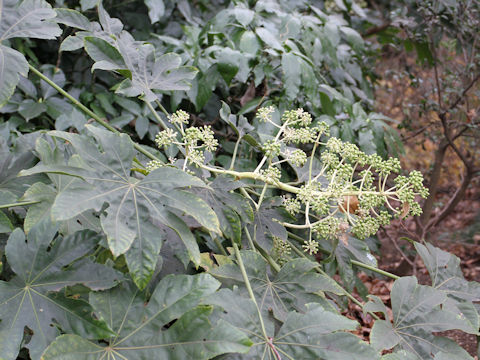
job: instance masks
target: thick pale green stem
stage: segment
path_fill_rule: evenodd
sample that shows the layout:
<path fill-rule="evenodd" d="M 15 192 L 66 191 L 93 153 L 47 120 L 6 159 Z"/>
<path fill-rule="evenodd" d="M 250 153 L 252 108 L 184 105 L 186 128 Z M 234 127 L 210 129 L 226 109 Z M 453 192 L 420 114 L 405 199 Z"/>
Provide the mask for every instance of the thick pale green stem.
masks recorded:
<path fill-rule="evenodd" d="M 233 170 L 236 159 L 237 154 L 239 145 L 242 138 L 240 137 L 239 137 L 235 144 L 234 151 L 232 157 L 231 163 L 229 169 L 229 170 Z"/>
<path fill-rule="evenodd" d="M 214 242 L 217 246 L 222 254 L 223 255 L 228 257 L 228 253 L 227 252 L 221 243 L 217 236 L 215 236 L 213 240 L 214 240 Z"/>
<path fill-rule="evenodd" d="M 151 104 L 147 101 L 146 100 L 144 101 L 147 106 L 152 114 L 153 114 L 157 122 L 161 125 L 163 129 L 167 129 L 167 127 L 163 120 L 158 114 Z"/>
<path fill-rule="evenodd" d="M 247 275 L 239 249 L 236 243 L 233 241 L 233 246 L 239 267 L 246 286 L 248 292 L 251 299 L 255 305 L 257 310 L 258 315 L 262 331 L 266 342 L 269 343 L 269 337 L 266 330 L 261 312 L 258 306 L 257 302 Z"/>
<path fill-rule="evenodd" d="M 247 239 L 248 239 L 249 245 L 252 251 L 256 251 L 256 249 L 251 236 L 246 226 L 244 228 Z"/>
<path fill-rule="evenodd" d="M 258 211 L 264 198 L 268 185 L 269 184 L 265 183 L 260 195 L 258 201 L 256 205 L 256 210 Z"/>
<path fill-rule="evenodd" d="M 268 261 L 271 267 L 274 271 L 278 273 L 281 269 L 280 265 L 262 248 L 259 244 L 254 241 L 254 244 L 259 253 Z"/>
<path fill-rule="evenodd" d="M 207 165 L 199 164 L 199 166 L 207 170 L 212 172 L 226 175 L 230 175 L 238 179 L 249 179 L 258 180 L 268 184 L 274 186 L 279 189 L 295 194 L 299 193 L 301 189 L 294 186 L 283 183 L 279 181 L 273 181 L 268 179 L 263 175 L 253 172 L 237 172 L 239 171 L 221 169 L 213 167 Z M 395 195 L 398 193 L 395 191 L 387 191 L 383 192 L 379 191 L 352 191 L 347 191 L 341 194 L 344 196 L 377 195 Z M 333 196 L 336 194 L 332 192 L 322 191 L 313 191 L 312 196 L 324 197 L 325 196 Z"/>
<path fill-rule="evenodd" d="M 63 96 L 70 100 L 74 105 L 85 113 L 98 123 L 107 129 L 115 133 L 120 134 L 121 132 L 116 129 L 109 124 L 99 116 L 76 99 L 67 92 L 62 88 L 39 71 L 36 68 L 29 64 L 30 70 L 38 76 L 44 81 L 51 86 L 56 90 Z M 148 151 L 143 148 L 138 144 L 134 143 L 135 149 L 149 158 L 163 163 L 163 161 Z"/>
<path fill-rule="evenodd" d="M 26 206 L 36 204 L 41 202 L 39 201 L 28 201 L 24 202 L 20 202 L 16 203 L 4 204 L 0 205 L 0 209 L 4 209 L 13 207 Z"/>
<path fill-rule="evenodd" d="M 280 138 L 281 135 L 287 126 L 288 125 L 288 121 L 284 123 L 279 130 L 279 131 L 274 139 L 274 142 L 277 142 Z M 269 158 L 266 156 L 264 156 L 260 162 L 257 167 L 254 171 L 256 174 L 260 170 L 267 160 Z"/>
<path fill-rule="evenodd" d="M 158 99 L 155 100 L 156 103 L 167 118 L 171 115 L 168 112 Z"/>
<path fill-rule="evenodd" d="M 391 278 L 395 280 L 399 279 L 400 277 L 396 275 L 369 265 L 355 260 L 351 260 L 352 264 L 366 269 L 380 274 Z M 289 232 L 287 232 L 288 236 L 293 239 L 303 242 L 305 240 L 304 239 L 297 235 L 293 233 Z M 326 250 L 320 249 L 320 253 L 321 252 L 327 255 L 331 255 L 329 254 L 331 253 Z M 302 251 L 300 256 L 306 256 Z"/>
<path fill-rule="evenodd" d="M 311 155 L 311 157 L 309 165 L 309 171 L 308 184 L 310 184 L 312 180 L 312 176 L 313 164 L 315 154 L 321 135 L 321 133 L 319 133 L 315 142 L 314 145 Z"/>
<path fill-rule="evenodd" d="M 367 264 L 354 260 L 350 260 L 352 264 L 363 268 L 377 273 L 391 278 L 395 280 L 399 279 L 400 277 L 396 275 L 383 270 L 377 268 Z"/>

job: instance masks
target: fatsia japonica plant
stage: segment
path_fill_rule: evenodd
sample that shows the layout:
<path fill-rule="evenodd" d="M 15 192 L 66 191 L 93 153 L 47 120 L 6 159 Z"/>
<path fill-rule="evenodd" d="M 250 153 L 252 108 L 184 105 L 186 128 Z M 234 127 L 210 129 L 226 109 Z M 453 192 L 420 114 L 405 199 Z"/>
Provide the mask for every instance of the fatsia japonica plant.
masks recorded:
<path fill-rule="evenodd" d="M 375 244 L 372 236 L 392 219 L 419 215 L 418 198 L 428 196 L 419 171 L 404 172 L 398 160 L 367 152 L 330 134 L 329 116 L 313 116 L 303 109 L 265 101 L 252 118 L 233 113 L 226 102 L 219 104 L 218 122 L 205 120 L 182 109 L 169 114 L 162 96 L 186 90 L 197 71 L 174 53 L 159 53 L 152 44 L 134 38 L 117 18 L 112 18 L 100 2 L 96 2 L 99 24 L 73 8 L 53 8 L 44 0 L 0 1 L 1 101 L 7 108 L 6 114 L 15 114 L 16 85 L 26 94 L 37 94 L 34 84 L 51 89 L 47 108 L 59 103 L 70 110 L 59 122 L 63 127 L 23 134 L 16 128 L 0 140 L 0 249 L 3 257 L 0 284 L 0 359 L 70 360 L 135 359 L 473 359 L 462 347 L 437 332 L 454 329 L 478 336 L 479 320 L 476 303 L 480 298 L 480 284 L 464 280 L 458 258 L 429 244 L 414 244 L 431 275 L 431 285 L 420 285 L 415 277 L 400 277 L 378 269 L 370 249 Z M 54 77 L 60 70 L 38 70 L 13 41 L 28 38 L 53 39 L 62 33 L 59 23 L 79 30 L 63 39 L 62 50 L 84 49 L 93 60 L 91 71 L 114 73 L 114 94 L 99 97 L 105 108 L 109 97 L 142 118 L 148 110 L 156 124 L 155 147 L 135 142 L 122 128 L 121 121 L 110 121 L 79 100 L 78 92 L 68 92 Z M 360 300 L 351 294 L 360 270 L 396 279 L 391 292 L 391 312 L 378 296 Z M 359 323 L 340 314 L 350 300 L 375 320 L 368 343 L 353 333 Z M 89 1 L 81 1 L 82 8 L 90 9 Z M 225 140 L 226 134 L 233 134 L 234 142 Z M 328 86 L 332 99 L 339 94 Z M 72 102 L 69 109 L 59 98 Z M 154 2 L 144 2 L 152 12 Z M 352 108 L 362 111 L 358 102 Z"/>

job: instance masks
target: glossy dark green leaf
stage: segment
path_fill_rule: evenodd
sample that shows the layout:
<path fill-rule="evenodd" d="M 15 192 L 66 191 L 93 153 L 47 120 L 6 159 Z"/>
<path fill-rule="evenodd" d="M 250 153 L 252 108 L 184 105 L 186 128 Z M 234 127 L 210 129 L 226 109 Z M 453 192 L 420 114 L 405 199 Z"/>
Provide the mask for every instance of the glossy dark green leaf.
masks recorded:
<path fill-rule="evenodd" d="M 245 31 L 242 35 L 240 39 L 239 48 L 242 51 L 253 55 L 255 54 L 260 50 L 261 46 L 259 41 L 257 37 L 253 31 Z"/>
<path fill-rule="evenodd" d="M 86 116 L 81 112 L 74 107 L 71 112 L 62 114 L 56 119 L 55 124 L 55 129 L 62 131 L 72 127 L 80 131 L 83 129 L 87 122 Z"/>
<path fill-rule="evenodd" d="M 417 360 L 417 357 L 413 354 L 403 350 L 393 353 L 389 354 L 387 354 L 381 357 L 381 360 Z"/>
<path fill-rule="evenodd" d="M 378 349 L 389 349 L 396 346 L 412 353 L 420 360 L 432 359 L 435 354 L 443 352 L 450 355 L 453 360 L 458 358 L 454 356 L 462 349 L 456 343 L 447 339 L 434 335 L 433 332 L 437 332 L 454 329 L 458 329 L 473 334 L 477 334 L 478 328 L 473 328 L 465 316 L 457 314 L 442 306 L 447 301 L 447 295 L 442 291 L 429 286 L 418 285 L 416 277 L 405 277 L 395 281 L 391 293 L 391 297 L 393 316 L 393 324 L 386 320 L 377 320 L 372 328 L 371 337 L 371 344 Z"/>
<path fill-rule="evenodd" d="M 115 38 L 115 36 L 121 33 L 123 29 L 123 25 L 119 18 L 112 18 L 106 11 L 103 6 L 102 0 L 97 0 L 98 17 L 101 25 L 104 31 L 108 33 L 110 37 Z"/>
<path fill-rule="evenodd" d="M 1 42 L 8 39 L 22 37 L 27 38 L 54 39 L 61 34 L 61 30 L 58 25 L 49 20 L 55 17 L 56 13 L 46 1 L 42 0 L 25 0 L 21 1 L 13 0 L 5 0 L 0 3 L 0 107 L 4 105 L 13 93 L 16 86 L 19 80 L 19 76 L 27 76 L 28 70 L 28 64 L 23 54 L 6 46 L 1 44 Z"/>
<path fill-rule="evenodd" d="M 83 11 L 88 10 L 94 7 L 98 4 L 99 0 L 80 0 L 81 10 Z"/>
<path fill-rule="evenodd" d="M 144 0 L 146 6 L 147 6 L 149 10 L 148 14 L 151 22 L 153 24 L 159 21 L 162 16 L 163 18 L 165 11 L 165 6 L 163 0 Z"/>
<path fill-rule="evenodd" d="M 271 198 L 263 201 L 261 207 L 255 212 L 254 223 L 248 226 L 251 236 L 255 236 L 256 241 L 262 246 L 262 248 L 268 251 L 272 248 L 272 237 L 274 236 L 283 240 L 287 240 L 287 229 L 277 221 L 283 221 L 289 218 L 288 214 L 284 210 L 281 206 L 281 198 Z"/>
<path fill-rule="evenodd" d="M 18 173 L 23 169 L 33 166 L 37 160 L 31 151 L 15 151 L 15 149 L 9 149 L 6 143 L 0 137 L 0 193 L 9 194 L 9 199 L 8 203 L 14 202 L 18 198 L 26 191 L 31 184 L 40 179 L 34 177 L 26 178 L 20 181 L 17 177 Z M 12 199 L 12 195 L 16 197 Z"/>
<path fill-rule="evenodd" d="M 55 11 L 57 15 L 55 19 L 56 22 L 64 24 L 68 26 L 87 31 L 93 30 L 92 25 L 88 18 L 81 13 L 75 10 L 66 8 L 56 8 Z"/>
<path fill-rule="evenodd" d="M 306 314 L 290 313 L 279 332 L 275 337 L 274 342 L 282 352 L 289 354 L 292 359 L 309 359 L 342 360 L 350 359 L 361 360 L 372 360 L 380 358 L 378 354 L 369 344 L 362 341 L 355 335 L 345 331 L 354 330 L 358 325 L 356 322 L 340 315 L 327 311 L 317 304 L 309 304 Z"/>
<path fill-rule="evenodd" d="M 0 233 L 8 233 L 12 231 L 14 227 L 13 226 L 10 220 L 6 214 L 1 210 L 0 211 Z"/>
<path fill-rule="evenodd" d="M 460 265 L 460 259 L 454 255 L 429 244 L 424 245 L 416 242 L 415 247 L 425 264 L 431 279 L 433 287 L 446 293 L 448 297 L 444 305 L 444 307 L 461 316 L 465 316 L 471 324 L 472 328 L 480 328 L 479 316 L 473 302 L 480 302 L 480 283 L 473 281 L 467 281 L 464 277 Z"/>
<path fill-rule="evenodd" d="M 26 37 L 44 39 L 54 39 L 61 34 L 61 30 L 56 23 L 48 20 L 54 18 L 56 14 L 47 1 L 41 0 L 25 0 L 21 1 L 13 0 L 4 0 L 0 5 L 1 22 L 0 23 L 0 41 L 12 38 L 21 37 Z"/>
<path fill-rule="evenodd" d="M 85 301 L 68 298 L 58 291 L 65 287 L 80 284 L 96 290 L 107 289 L 115 285 L 122 276 L 106 266 L 94 263 L 85 257 L 70 265 L 74 261 L 88 254 L 98 243 L 101 237 L 90 231 L 85 231 L 63 238 L 59 237 L 52 241 L 57 229 L 48 221 L 43 221 L 32 228 L 27 238 L 19 228 L 11 234 L 6 247 L 6 256 L 9 264 L 16 276 L 8 282 L 0 281 L 0 352 L 5 360 L 15 360 L 21 347 L 25 326 L 33 332 L 31 340 L 26 346 L 29 350 L 32 359 L 39 359 L 42 352 L 58 334 L 58 330 L 53 324 L 60 324 L 61 328 L 68 332 L 75 332 L 87 337 L 102 338 L 113 334 L 108 326 L 103 320 L 92 317 L 92 309 Z"/>
<path fill-rule="evenodd" d="M 181 58 L 178 54 L 170 53 L 164 54 L 158 57 L 155 54 L 155 50 L 152 45 L 135 41 L 128 33 L 124 33 L 119 37 L 118 44 L 118 49 L 122 56 L 126 65 L 126 69 L 131 72 L 131 79 L 124 80 L 117 89 L 117 92 L 131 97 L 143 95 L 147 101 L 152 101 L 158 98 L 151 90 L 160 90 L 164 91 L 173 90 L 188 90 L 190 86 L 189 80 L 193 79 L 198 71 L 195 68 L 187 66 L 181 66 L 182 62 Z"/>
<path fill-rule="evenodd" d="M 96 62 L 92 67 L 92 71 L 96 69 L 107 70 L 112 70 L 125 69 L 126 67 L 124 60 L 119 52 L 116 47 L 102 38 L 88 36 L 84 38 L 85 44 L 85 49 L 89 56 Z"/>
<path fill-rule="evenodd" d="M 294 259 L 283 266 L 278 274 L 269 274 L 267 262 L 257 253 L 250 251 L 241 251 L 242 256 L 246 271 L 249 278 L 260 309 L 273 312 L 274 316 L 281 321 L 285 320 L 291 310 L 304 311 L 306 303 L 324 301 L 319 292 L 326 291 L 338 294 L 343 294 L 341 288 L 331 279 L 314 271 L 315 263 L 305 259 Z M 223 284 L 229 287 L 237 286 L 248 297 L 240 269 L 237 265 L 232 263 L 223 265 L 210 271 L 212 275 L 219 279 Z"/>
<path fill-rule="evenodd" d="M 254 217 L 252 208 L 244 197 L 231 191 L 242 187 L 242 183 L 223 177 L 217 177 L 213 182 L 209 184 L 209 188 L 199 188 L 193 191 L 202 198 L 215 212 L 220 223 L 220 228 L 225 237 L 239 243 L 241 242 L 241 238 L 242 226 L 247 223 L 251 223 Z"/>
<path fill-rule="evenodd" d="M 142 180 L 131 177 L 130 170 L 135 152 L 129 136 L 116 134 L 88 125 L 89 132 L 95 137 L 97 145 L 85 136 L 55 131 L 50 134 L 71 143 L 83 163 L 83 167 L 41 164 L 23 174 L 40 172 L 55 173 L 82 177 L 83 181 L 76 181 L 71 186 L 58 193 L 51 210 L 54 220 L 68 220 L 88 210 L 101 211 L 105 203 L 109 205 L 101 218 L 102 227 L 106 234 L 109 246 L 115 257 L 127 252 L 127 261 L 132 276 L 139 287 L 144 288 L 148 282 L 155 268 L 162 241 L 162 235 L 155 224 L 162 224 L 171 228 L 178 233 L 189 254 L 191 260 L 196 264 L 200 264 L 200 255 L 197 243 L 185 222 L 171 211 L 178 210 L 196 219 L 201 225 L 214 232 L 220 233 L 219 223 L 215 214 L 205 202 L 195 195 L 182 189 L 190 186 L 205 187 L 202 181 L 174 168 L 163 167 L 154 171 Z"/>
<path fill-rule="evenodd" d="M 46 105 L 43 103 L 38 102 L 30 99 L 25 99 L 20 105 L 18 111 L 24 118 L 28 121 L 37 117 L 47 110 Z"/>
<path fill-rule="evenodd" d="M 276 50 L 282 50 L 282 46 L 277 37 L 272 34 L 268 29 L 261 27 L 255 30 L 256 33 L 265 44 L 271 47 Z"/>
<path fill-rule="evenodd" d="M 40 67 L 40 69 L 45 76 L 61 87 L 64 87 L 66 83 L 65 75 L 62 70 L 53 65 L 45 64 Z M 53 95 L 57 94 L 57 90 L 55 89 L 44 81 L 41 81 L 40 84 L 41 92 L 43 100 L 44 101 L 51 98 Z"/>
<path fill-rule="evenodd" d="M 265 330 L 268 339 L 267 340 L 259 323 L 258 313 L 253 301 L 234 291 L 223 289 L 206 300 L 221 307 L 225 310 L 217 315 L 240 329 L 250 336 L 254 344 L 247 354 L 230 355 L 220 358 L 240 360 L 275 359 L 280 358 L 310 360 L 348 360 L 352 359 L 367 360 L 379 359 L 379 355 L 374 349 L 354 335 L 347 332 L 353 330 L 358 326 L 356 322 L 333 312 L 326 310 L 318 304 L 306 304 L 306 313 L 289 312 L 283 324 L 276 323 L 266 310 L 261 311 Z"/>
<path fill-rule="evenodd" d="M 299 88 L 301 84 L 301 66 L 300 61 L 295 54 L 289 52 L 282 55 L 281 65 L 282 63 L 282 69 L 284 73 L 284 80 L 286 95 L 289 100 L 295 99 L 299 91 Z"/>
<path fill-rule="evenodd" d="M 28 64 L 23 54 L 15 50 L 0 44 L 0 107 L 5 104 L 13 93 L 19 81 L 19 76 L 27 76 L 28 72 Z"/>
<path fill-rule="evenodd" d="M 349 235 L 346 242 L 340 241 L 335 241 L 333 245 L 333 250 L 337 261 L 340 274 L 345 283 L 350 290 L 353 290 L 353 288 L 355 273 L 351 263 L 351 259 L 376 267 L 377 265 L 377 260 L 372 254 L 367 244 L 364 240 L 360 240 Z M 331 251 L 332 247 L 327 249 Z"/>
<path fill-rule="evenodd" d="M 226 103 L 222 101 L 222 107 L 219 112 L 220 118 L 230 125 L 230 127 L 236 132 L 237 136 L 242 137 L 253 130 L 254 128 L 243 115 L 235 115 L 231 114 L 230 107 Z"/>
<path fill-rule="evenodd" d="M 43 220 L 52 218 L 51 210 L 56 197 L 60 193 L 64 191 L 68 191 L 69 187 L 81 182 L 78 178 L 66 175 L 54 174 L 47 174 L 54 186 L 46 184 L 42 182 L 38 182 L 29 187 L 20 200 L 23 201 L 38 201 L 39 203 L 28 206 L 26 217 L 24 221 L 24 230 L 27 234 L 35 224 Z M 101 231 L 100 221 L 98 217 L 93 216 L 92 211 L 86 211 L 69 220 L 59 222 L 59 230 L 62 234 L 67 235 L 83 229 L 88 229 L 96 231 Z M 44 165 L 65 165 L 65 160 L 61 149 L 57 148 L 52 149 L 50 145 L 46 140 L 39 138 L 36 142 L 36 152 Z M 82 165 L 77 155 L 70 158 L 70 165 Z"/>
<path fill-rule="evenodd" d="M 109 324 L 117 334 L 108 340 L 108 347 L 88 341 L 79 336 L 72 335 L 62 336 L 52 343 L 43 356 L 44 360 L 64 359 L 87 360 L 100 360 L 111 356 L 134 360 L 153 359 L 158 358 L 176 360 L 186 359 L 195 360 L 208 359 L 227 352 L 248 352 L 251 343 L 245 335 L 231 325 L 221 320 L 214 323 L 209 320 L 212 307 L 207 305 L 198 306 L 203 298 L 212 294 L 217 290 L 220 284 L 206 273 L 193 276 L 184 275 L 168 276 L 160 281 L 147 304 L 144 295 L 131 285 L 125 284 L 109 291 L 92 294 L 90 300 L 97 313 L 106 319 L 110 319 Z M 174 320 L 173 326 L 164 327 Z"/>

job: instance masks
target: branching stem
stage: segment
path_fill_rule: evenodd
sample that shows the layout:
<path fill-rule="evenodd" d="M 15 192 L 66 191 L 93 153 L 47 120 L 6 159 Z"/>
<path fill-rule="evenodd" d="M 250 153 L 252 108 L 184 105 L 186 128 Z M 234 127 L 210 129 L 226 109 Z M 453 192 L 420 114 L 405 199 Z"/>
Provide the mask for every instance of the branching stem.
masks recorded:
<path fill-rule="evenodd" d="M 32 205 L 42 202 L 40 201 L 28 201 L 24 202 L 20 202 L 16 203 L 4 204 L 0 205 L 0 209 L 4 209 L 14 207 L 25 206 Z"/>
<path fill-rule="evenodd" d="M 239 267 L 248 292 L 251 299 L 255 305 L 258 315 L 262 331 L 266 342 L 269 343 L 269 337 L 266 330 L 261 312 L 259 308 L 248 277 L 240 252 L 239 248 L 235 242 L 233 242 L 233 246 Z"/>
<path fill-rule="evenodd" d="M 116 129 L 109 124 L 99 116 L 84 105 L 46 76 L 43 74 L 30 64 L 29 65 L 30 70 L 38 76 L 44 81 L 56 90 L 63 96 L 70 100 L 74 105 L 85 113 L 98 123 L 104 127 L 112 132 L 118 134 L 122 133 Z M 159 158 L 145 149 L 140 145 L 134 142 L 133 144 L 135 149 L 150 159 L 158 161 L 162 163 L 164 162 Z"/>

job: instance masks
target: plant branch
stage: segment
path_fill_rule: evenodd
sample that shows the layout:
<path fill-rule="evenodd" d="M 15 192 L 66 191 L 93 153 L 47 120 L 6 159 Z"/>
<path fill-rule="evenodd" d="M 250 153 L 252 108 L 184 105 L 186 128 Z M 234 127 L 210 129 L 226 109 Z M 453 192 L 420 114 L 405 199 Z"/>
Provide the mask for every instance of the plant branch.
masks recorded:
<path fill-rule="evenodd" d="M 230 175 L 238 179 L 251 179 L 261 181 L 265 183 L 276 187 L 279 189 L 292 193 L 298 194 L 301 190 L 301 189 L 291 185 L 278 181 L 273 181 L 261 174 L 253 172 L 242 172 L 231 170 L 227 170 L 210 166 L 203 164 L 197 164 L 206 170 L 219 174 Z M 398 192 L 390 190 L 382 191 L 372 191 L 354 190 L 350 190 L 342 193 L 343 196 L 350 196 L 373 195 L 396 195 Z M 316 190 L 312 192 L 313 196 L 334 196 L 338 193 L 327 191 L 318 191 Z"/>
<path fill-rule="evenodd" d="M 163 120 L 159 115 L 157 112 L 149 102 L 145 100 L 145 104 L 146 104 L 150 111 L 153 115 L 157 122 L 161 125 L 163 129 L 167 129 L 168 128 Z"/>
<path fill-rule="evenodd" d="M 449 108 L 449 109 L 444 112 L 443 114 L 446 115 L 446 111 L 447 112 L 454 109 L 462 100 L 470 89 L 471 89 L 478 80 L 480 80 L 480 73 L 478 73 L 464 89 L 462 92 L 452 104 Z"/>
<path fill-rule="evenodd" d="M 392 273 L 385 271 L 364 263 L 351 259 L 350 261 L 352 264 L 366 269 L 396 280 L 400 278 L 400 277 Z M 305 240 L 304 239 L 297 235 L 293 233 L 289 232 L 287 232 L 288 236 L 295 240 L 303 242 Z M 320 251 L 326 255 L 330 255 L 332 254 L 328 251 L 323 249 L 319 249 Z M 297 249 L 302 254 L 296 253 L 300 255 L 300 256 L 308 258 L 304 253 L 299 250 Z"/>
<path fill-rule="evenodd" d="M 237 244 L 233 241 L 233 246 L 239 267 L 246 286 L 248 292 L 251 299 L 255 305 L 258 315 L 263 335 L 268 344 L 269 337 L 266 330 L 261 312 L 258 306 L 257 302 L 247 275 L 243 261 Z"/>
<path fill-rule="evenodd" d="M 238 149 L 241 139 L 241 137 L 239 136 L 235 144 L 235 145 L 229 170 L 233 170 L 234 169 L 234 165 L 236 160 Z"/>
<path fill-rule="evenodd" d="M 457 189 L 455 193 L 450 199 L 448 203 L 438 215 L 434 218 L 430 220 L 426 227 L 428 229 L 433 227 L 446 218 L 450 214 L 451 214 L 460 201 L 463 199 L 467 189 L 471 181 L 478 169 L 472 171 L 468 167 L 466 173 L 462 180 L 461 186 Z"/>
<path fill-rule="evenodd" d="M 25 206 L 32 205 L 42 202 L 40 201 L 27 201 L 23 202 L 13 203 L 8 204 L 4 204 L 0 205 L 0 209 L 4 209 L 14 207 Z"/>
<path fill-rule="evenodd" d="M 84 105 L 79 101 L 72 96 L 62 88 L 43 74 L 30 64 L 29 65 L 30 70 L 38 76 L 49 85 L 59 92 L 63 96 L 70 100 L 74 105 L 88 115 L 94 120 L 101 125 L 112 132 L 118 134 L 122 133 L 116 129 L 109 124 L 99 116 Z M 138 144 L 133 142 L 135 149 L 150 159 L 158 161 L 163 163 L 163 161 Z"/>

